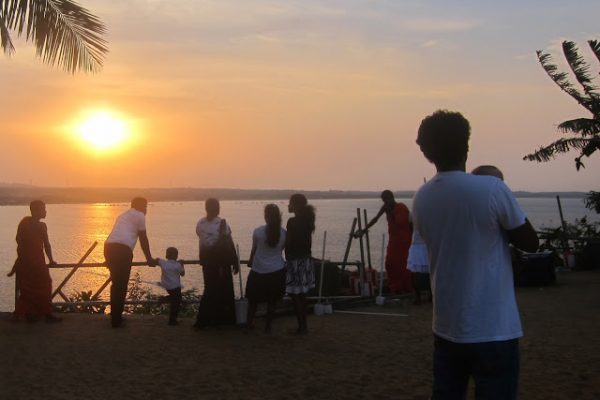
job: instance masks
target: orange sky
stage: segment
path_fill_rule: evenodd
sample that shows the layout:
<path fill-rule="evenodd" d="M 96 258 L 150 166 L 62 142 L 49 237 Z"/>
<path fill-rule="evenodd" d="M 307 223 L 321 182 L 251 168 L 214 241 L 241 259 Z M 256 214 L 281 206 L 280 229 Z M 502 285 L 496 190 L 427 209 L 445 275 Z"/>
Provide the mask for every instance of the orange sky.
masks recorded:
<path fill-rule="evenodd" d="M 550 81 L 535 59 L 535 49 L 554 49 L 563 38 L 575 39 L 585 50 L 585 39 L 600 38 L 596 19 L 600 6 L 594 2 L 581 2 L 566 9 L 560 2 L 548 2 L 542 22 L 534 9 L 515 2 L 490 7 L 474 2 L 450 9 L 445 2 L 271 1 L 225 2 L 115 0 L 84 3 L 107 24 L 109 51 L 103 71 L 95 75 L 70 75 L 42 64 L 23 40 L 17 40 L 17 55 L 0 58 L 0 143 L 5 151 L 0 160 L 0 182 L 31 182 L 39 186 L 200 187 L 391 190 L 414 189 L 435 173 L 415 145 L 416 130 L 422 118 L 440 107 L 460 111 L 471 121 L 473 131 L 468 169 L 483 163 L 498 165 L 505 173 L 507 182 L 514 190 L 598 190 L 600 154 L 586 161 L 586 169 L 577 173 L 573 165 L 574 153 L 542 165 L 521 161 L 522 156 L 559 137 L 554 127 L 564 120 L 588 115 Z M 95 110 L 111 110 L 131 123 L 132 142 L 115 152 L 98 153 L 82 146 L 74 128 L 84 115 Z"/>

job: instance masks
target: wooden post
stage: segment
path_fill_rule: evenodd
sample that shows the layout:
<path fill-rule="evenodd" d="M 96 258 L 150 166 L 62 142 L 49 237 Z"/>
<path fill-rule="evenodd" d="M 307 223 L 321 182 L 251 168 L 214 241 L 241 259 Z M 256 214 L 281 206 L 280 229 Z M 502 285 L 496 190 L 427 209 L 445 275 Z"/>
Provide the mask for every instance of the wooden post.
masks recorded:
<path fill-rule="evenodd" d="M 109 276 L 105 282 L 91 298 L 92 300 L 96 300 L 108 285 L 112 282 L 112 278 Z"/>
<path fill-rule="evenodd" d="M 89 255 L 94 250 L 98 243 L 96 240 L 90 247 L 77 264 L 72 269 L 68 274 L 58 286 L 52 294 L 53 299 L 58 293 L 65 301 L 69 301 L 68 300 L 61 290 L 82 264 Z"/>
<path fill-rule="evenodd" d="M 370 249 L 370 244 L 369 231 L 367 230 L 365 234 L 366 243 L 367 255 L 368 266 L 369 270 L 372 270 L 371 254 Z M 365 228 L 366 227 L 368 226 L 367 210 L 363 208 Z"/>
<path fill-rule="evenodd" d="M 569 250 L 568 235 L 566 223 L 564 219 L 560 197 L 557 195 L 556 197 L 558 206 L 561 223 L 563 234 L 563 239 L 562 239 L 564 250 L 565 251 Z"/>
<path fill-rule="evenodd" d="M 359 268 L 361 297 L 362 295 L 365 282 L 365 260 L 363 240 L 362 234 L 359 238 L 360 251 L 361 261 L 361 265 Z M 358 228 L 360 232 L 362 229 L 362 220 L 360 212 L 360 208 L 357 209 Z"/>
<path fill-rule="evenodd" d="M 364 250 L 363 239 L 362 234 L 359 238 L 361 260 L 361 262 L 364 267 L 365 264 L 365 259 Z M 361 222 L 362 220 L 360 212 L 360 208 L 357 208 L 358 229 L 360 232 L 362 229 L 362 224 Z"/>
<path fill-rule="evenodd" d="M 345 270 L 345 267 L 347 263 L 350 249 L 351 248 L 351 244 L 354 238 L 355 229 L 357 222 L 357 218 L 354 218 L 348 239 L 346 248 L 343 260 L 341 267 L 342 272 L 346 271 Z"/>

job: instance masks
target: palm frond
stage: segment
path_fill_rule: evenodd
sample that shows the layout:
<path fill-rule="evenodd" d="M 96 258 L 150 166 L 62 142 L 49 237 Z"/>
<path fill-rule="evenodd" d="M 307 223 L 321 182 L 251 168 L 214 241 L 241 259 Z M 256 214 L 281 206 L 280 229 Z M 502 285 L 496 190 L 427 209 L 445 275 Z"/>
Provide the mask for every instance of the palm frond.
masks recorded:
<path fill-rule="evenodd" d="M 6 22 L 1 9 L 0 10 L 0 45 L 6 55 L 12 55 L 15 51 L 15 49 L 11 39 L 10 34 L 6 25 Z"/>
<path fill-rule="evenodd" d="M 600 41 L 596 40 L 589 40 L 588 43 L 589 44 L 591 49 L 596 56 L 599 61 L 600 61 Z"/>
<path fill-rule="evenodd" d="M 583 147 L 581 151 L 581 155 L 588 157 L 592 155 L 595 151 L 600 149 L 600 138 L 592 138 L 587 145 Z"/>
<path fill-rule="evenodd" d="M 558 67 L 553 63 L 552 56 L 548 53 L 538 50 L 536 53 L 539 61 L 543 68 L 551 79 L 564 91 L 572 97 L 581 105 L 593 113 L 593 111 L 588 103 L 588 101 L 580 91 L 578 90 L 569 82 L 567 73 L 558 71 Z"/>
<path fill-rule="evenodd" d="M 583 137 L 595 136 L 600 133 L 600 120 L 597 119 L 583 118 L 576 119 L 565 121 L 558 125 L 558 130 L 563 133 L 575 133 L 579 134 Z"/>
<path fill-rule="evenodd" d="M 72 73 L 81 70 L 88 72 L 96 72 L 101 68 L 104 57 L 107 52 L 106 41 L 101 37 L 107 31 L 102 22 L 95 16 L 72 0 L 1 0 L 3 4 L 7 28 L 14 30 L 21 36 L 25 31 L 27 40 L 35 44 L 37 53 L 46 63 L 59 66 Z"/>
<path fill-rule="evenodd" d="M 563 52 L 567 61 L 577 80 L 584 89 L 585 93 L 590 93 L 599 89 L 593 85 L 593 78 L 590 74 L 590 66 L 579 53 L 579 50 L 574 42 L 570 41 L 564 41 L 562 44 Z"/>
<path fill-rule="evenodd" d="M 546 146 L 541 147 L 536 151 L 523 157 L 523 160 L 542 162 L 546 162 L 551 160 L 556 157 L 557 154 L 569 152 L 572 149 L 577 149 L 581 150 L 585 148 L 592 139 L 582 138 L 562 138 Z"/>

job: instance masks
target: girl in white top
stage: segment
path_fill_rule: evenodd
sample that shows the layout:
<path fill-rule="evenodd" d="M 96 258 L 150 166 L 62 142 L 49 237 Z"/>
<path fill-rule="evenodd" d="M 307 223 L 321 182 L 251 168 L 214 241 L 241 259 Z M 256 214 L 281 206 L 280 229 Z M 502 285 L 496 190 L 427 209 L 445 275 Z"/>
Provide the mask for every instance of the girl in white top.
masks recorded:
<path fill-rule="evenodd" d="M 253 320 L 259 302 L 267 302 L 267 315 L 265 331 L 270 333 L 272 321 L 277 300 L 282 299 L 285 289 L 285 262 L 282 255 L 286 240 L 286 231 L 282 228 L 281 213 L 278 207 L 274 204 L 268 204 L 263 211 L 266 225 L 256 228 L 253 233 L 253 243 L 248 265 L 251 269 L 246 286 L 246 296 L 249 302 L 247 325 L 250 330 L 254 327 Z"/>
<path fill-rule="evenodd" d="M 407 261 L 407 267 L 410 272 L 411 270 L 411 280 L 414 290 L 415 298 L 413 303 L 417 305 L 421 304 L 421 291 L 426 290 L 428 293 L 428 301 L 432 301 L 431 291 L 429 279 L 430 280 L 429 259 L 426 245 L 417 230 L 413 230 L 413 235 Z"/>

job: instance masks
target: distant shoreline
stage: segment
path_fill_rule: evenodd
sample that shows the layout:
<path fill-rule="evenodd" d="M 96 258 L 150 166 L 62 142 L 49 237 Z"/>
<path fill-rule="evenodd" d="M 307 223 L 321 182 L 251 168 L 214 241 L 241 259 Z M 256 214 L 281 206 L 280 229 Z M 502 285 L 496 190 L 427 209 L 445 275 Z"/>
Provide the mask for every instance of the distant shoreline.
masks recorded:
<path fill-rule="evenodd" d="M 34 199 L 40 199 L 49 204 L 75 204 L 116 203 L 129 202 L 133 197 L 140 196 L 146 197 L 150 202 L 193 201 L 203 201 L 211 197 L 215 197 L 221 200 L 287 200 L 293 193 L 300 192 L 306 194 L 309 199 L 368 199 L 379 198 L 380 191 L 355 191 L 333 190 L 324 191 L 283 189 L 242 189 L 220 188 L 59 188 L 26 186 L 10 186 L 0 187 L 0 205 L 26 205 Z M 514 195 L 518 198 L 553 198 L 558 195 L 562 198 L 583 198 L 586 192 L 538 192 L 516 191 Z M 397 198 L 413 198 L 415 191 L 403 191 L 399 190 L 394 192 Z"/>

